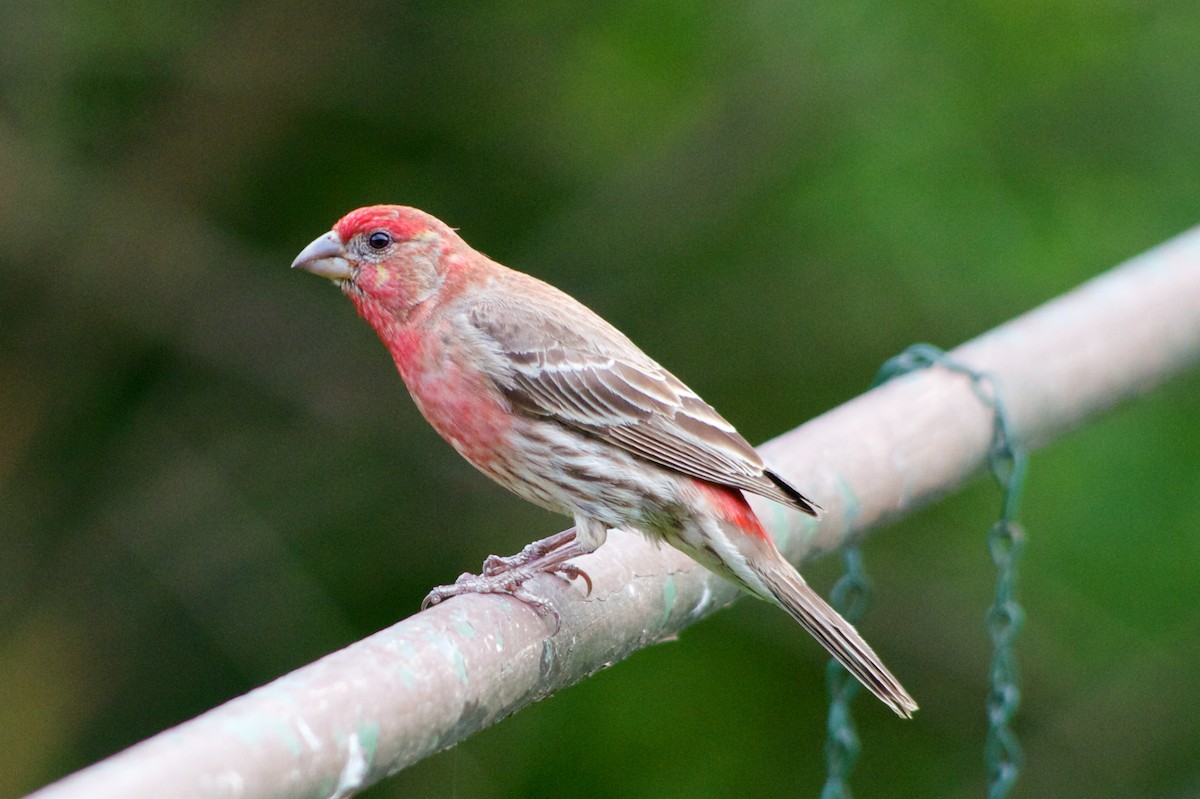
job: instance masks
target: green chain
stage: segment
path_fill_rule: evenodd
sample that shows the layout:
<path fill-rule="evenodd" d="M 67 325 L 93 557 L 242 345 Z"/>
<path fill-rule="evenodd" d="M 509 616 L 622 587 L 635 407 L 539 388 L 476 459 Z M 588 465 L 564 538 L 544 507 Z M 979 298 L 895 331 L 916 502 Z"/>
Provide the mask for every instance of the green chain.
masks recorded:
<path fill-rule="evenodd" d="M 850 707 L 850 703 L 859 691 L 860 683 L 835 660 L 831 659 L 826 667 L 826 680 L 830 701 L 825 749 L 827 777 L 819 799 L 851 799 L 852 794 L 846 781 L 854 766 L 861 748 Z M 831 604 L 850 623 L 855 624 L 860 620 L 869 604 L 871 587 L 859 547 L 850 547 L 844 550 L 843 556 L 846 572 L 835 584 L 831 592 Z"/>
<path fill-rule="evenodd" d="M 897 376 L 935 365 L 968 377 L 978 399 L 993 411 L 994 424 L 988 456 L 989 469 L 1003 491 L 1000 518 L 990 527 L 987 544 L 997 571 L 996 597 L 985 618 L 994 649 L 989 671 L 990 689 L 986 705 L 989 728 L 983 755 L 989 772 L 988 799 L 1004 799 L 1016 782 L 1023 760 L 1022 750 L 1010 724 L 1020 704 L 1020 677 L 1013 645 L 1025 615 L 1015 596 L 1019 560 L 1025 543 L 1025 533 L 1017 518 L 1028 462 L 1027 452 L 1015 432 L 992 378 L 949 358 L 945 352 L 929 344 L 917 344 L 885 363 L 872 383 L 872 388 Z M 848 704 L 857 692 L 857 683 L 833 660 L 827 668 L 827 683 L 830 699 L 826 746 L 827 778 L 820 799 L 850 799 L 851 794 L 846 781 L 860 752 L 859 740 Z M 836 584 L 831 597 L 833 606 L 853 624 L 862 616 L 869 594 L 869 583 L 859 550 L 855 546 L 845 551 L 846 574 Z"/>

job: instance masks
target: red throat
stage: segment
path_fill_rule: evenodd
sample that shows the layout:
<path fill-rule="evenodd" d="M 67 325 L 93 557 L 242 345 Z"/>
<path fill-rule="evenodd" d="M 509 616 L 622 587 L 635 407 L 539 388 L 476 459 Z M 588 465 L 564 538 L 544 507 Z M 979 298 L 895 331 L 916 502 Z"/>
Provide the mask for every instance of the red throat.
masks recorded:
<path fill-rule="evenodd" d="M 484 376 L 474 371 L 452 347 L 447 348 L 442 337 L 428 330 L 399 324 L 385 324 L 377 329 L 416 405 L 431 426 L 466 459 L 485 472 L 498 453 L 505 448 L 511 426 L 510 410 Z"/>

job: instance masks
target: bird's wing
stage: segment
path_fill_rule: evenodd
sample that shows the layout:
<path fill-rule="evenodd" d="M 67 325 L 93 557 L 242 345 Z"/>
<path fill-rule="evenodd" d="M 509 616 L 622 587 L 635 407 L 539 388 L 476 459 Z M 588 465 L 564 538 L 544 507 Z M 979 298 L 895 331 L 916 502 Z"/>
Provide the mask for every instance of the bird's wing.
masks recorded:
<path fill-rule="evenodd" d="M 499 385 L 514 407 L 534 415 L 547 417 L 626 450 L 649 461 L 699 479 L 756 493 L 816 516 L 813 504 L 776 474 L 767 469 L 760 455 L 729 423 L 682 382 L 643 353 L 620 332 L 575 300 L 538 281 L 529 301 L 499 300 L 474 304 L 467 312 L 470 323 L 490 340 L 509 369 L 508 380 Z M 553 302 L 539 302 L 547 290 L 556 295 Z"/>

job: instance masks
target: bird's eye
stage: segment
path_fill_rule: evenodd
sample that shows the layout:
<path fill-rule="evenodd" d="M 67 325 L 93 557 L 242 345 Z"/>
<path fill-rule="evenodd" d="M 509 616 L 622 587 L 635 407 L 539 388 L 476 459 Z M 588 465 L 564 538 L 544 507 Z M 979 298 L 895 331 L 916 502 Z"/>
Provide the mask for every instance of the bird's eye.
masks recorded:
<path fill-rule="evenodd" d="M 368 236 L 367 243 L 370 248 L 376 251 L 380 251 L 385 249 L 390 246 L 393 240 L 391 235 L 385 231 L 381 230 L 377 230 Z"/>

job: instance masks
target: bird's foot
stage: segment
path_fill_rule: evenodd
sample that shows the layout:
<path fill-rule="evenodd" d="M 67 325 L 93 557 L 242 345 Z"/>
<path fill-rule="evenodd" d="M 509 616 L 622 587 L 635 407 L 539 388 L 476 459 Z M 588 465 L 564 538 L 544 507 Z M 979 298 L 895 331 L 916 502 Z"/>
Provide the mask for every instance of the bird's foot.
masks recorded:
<path fill-rule="evenodd" d="M 555 633 L 561 628 L 561 617 L 551 602 L 526 586 L 526 581 L 540 573 L 557 573 L 569 581 L 580 577 L 587 585 L 587 594 L 592 591 L 592 581 L 585 571 L 565 561 L 583 554 L 575 542 L 574 530 L 567 530 L 528 545 L 518 554 L 507 557 L 491 555 L 485 560 L 481 575 L 464 573 L 451 585 L 439 586 L 432 589 L 422 602 L 422 610 L 457 595 L 473 593 L 497 593 L 509 595 L 529 606 L 543 618 L 553 617 Z"/>
<path fill-rule="evenodd" d="M 524 547 L 521 552 L 511 556 L 490 555 L 483 561 L 482 576 L 494 576 L 525 568 L 575 540 L 575 528 L 571 528 L 531 543 Z"/>

